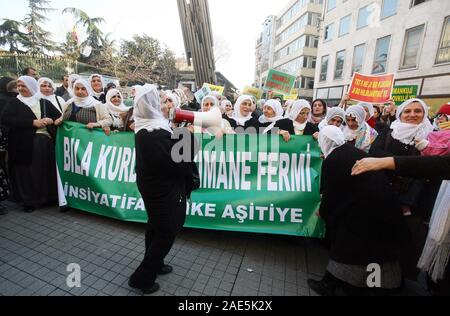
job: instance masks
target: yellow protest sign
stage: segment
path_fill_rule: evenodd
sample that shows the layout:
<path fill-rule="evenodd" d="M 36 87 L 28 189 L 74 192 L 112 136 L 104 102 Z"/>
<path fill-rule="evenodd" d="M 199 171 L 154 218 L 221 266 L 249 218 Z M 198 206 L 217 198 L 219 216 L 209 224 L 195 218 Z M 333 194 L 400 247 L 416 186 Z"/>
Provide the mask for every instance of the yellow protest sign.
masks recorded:
<path fill-rule="evenodd" d="M 292 94 L 284 96 L 284 100 L 294 100 L 294 101 L 298 99 L 299 89 L 293 89 L 292 88 L 291 93 Z"/>
<path fill-rule="evenodd" d="M 250 95 L 255 96 L 258 100 L 262 98 L 263 92 L 263 90 L 254 87 L 248 86 L 244 87 L 242 94 L 243 93 L 245 95 Z"/>
<path fill-rule="evenodd" d="M 213 85 L 212 84 L 204 83 L 203 87 L 208 86 L 212 92 L 217 92 L 221 94 L 222 95 L 223 95 L 225 88 L 225 87 Z"/>

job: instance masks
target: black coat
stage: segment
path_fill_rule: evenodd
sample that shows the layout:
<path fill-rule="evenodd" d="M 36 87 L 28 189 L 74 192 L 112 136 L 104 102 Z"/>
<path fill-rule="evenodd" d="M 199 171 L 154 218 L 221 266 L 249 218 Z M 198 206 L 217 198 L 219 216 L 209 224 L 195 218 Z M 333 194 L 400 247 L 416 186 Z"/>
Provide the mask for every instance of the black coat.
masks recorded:
<path fill-rule="evenodd" d="M 232 118 L 225 117 L 225 118 L 230 124 L 237 134 L 243 134 L 248 133 L 250 132 L 246 129 L 252 128 L 257 133 L 259 132 L 260 124 L 258 120 L 254 117 L 252 115 L 252 118 L 245 123 L 245 127 L 240 125 Z"/>
<path fill-rule="evenodd" d="M 422 179 L 435 179 L 450 180 L 450 156 L 438 156 L 434 157 L 395 157 L 396 174 L 400 176 Z"/>
<path fill-rule="evenodd" d="M 369 154 L 374 157 L 380 157 L 407 156 L 420 156 L 420 152 L 416 149 L 414 145 L 406 145 L 397 140 L 392 137 L 392 130 L 386 127 L 378 136 L 372 145 Z"/>
<path fill-rule="evenodd" d="M 323 197 L 319 213 L 326 223 L 328 236 L 332 244 L 330 257 L 335 261 L 344 264 L 365 266 L 371 263 L 381 264 L 396 261 L 400 256 L 399 251 L 405 243 L 408 237 L 408 231 L 398 201 L 390 186 L 384 172 L 369 173 L 356 177 L 352 177 L 351 172 L 354 165 L 357 161 L 367 157 L 365 153 L 350 145 L 346 144 L 332 152 L 323 164 L 322 183 L 322 191 Z"/>
<path fill-rule="evenodd" d="M 283 119 L 279 121 L 275 124 L 275 128 L 279 128 L 277 129 L 282 130 L 288 131 L 290 135 L 295 135 L 295 133 L 294 124 L 292 120 L 288 119 Z M 317 132 L 319 132 L 319 128 L 315 125 L 311 123 L 308 122 L 306 125 L 303 136 L 311 136 L 315 134 Z"/>
<path fill-rule="evenodd" d="M 178 216 L 178 222 L 183 221 L 186 208 L 186 200 L 189 188 L 192 181 L 192 163 L 187 162 L 177 163 L 173 161 L 171 154 L 176 141 L 171 139 L 171 134 L 164 130 L 158 130 L 151 132 L 142 129 L 136 136 L 136 171 L 138 187 L 145 202 L 148 211 L 162 212 L 166 211 L 182 217 L 181 220 Z M 194 149 L 191 154 L 192 162 L 194 157 Z M 191 140 L 193 143 L 193 136 Z"/>
<path fill-rule="evenodd" d="M 32 160 L 33 148 L 33 140 L 37 130 L 33 125 L 33 121 L 38 119 L 30 108 L 18 99 L 16 98 L 10 100 L 2 115 L 1 124 L 8 128 L 8 147 L 9 159 L 12 163 L 21 164 L 30 164 Z M 41 100 L 41 108 L 42 118 L 46 117 L 54 120 L 59 119 L 61 115 L 51 103 L 45 100 Z M 55 129 L 48 129 L 50 134 L 54 136 Z"/>

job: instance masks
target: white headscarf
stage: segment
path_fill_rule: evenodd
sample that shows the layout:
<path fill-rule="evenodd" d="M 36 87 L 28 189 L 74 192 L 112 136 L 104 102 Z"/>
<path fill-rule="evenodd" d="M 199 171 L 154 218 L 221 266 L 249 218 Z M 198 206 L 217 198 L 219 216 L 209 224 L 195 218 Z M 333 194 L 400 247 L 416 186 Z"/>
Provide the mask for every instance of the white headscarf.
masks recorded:
<path fill-rule="evenodd" d="M 288 118 L 293 121 L 294 127 L 297 130 L 303 131 L 306 127 L 308 121 L 307 119 L 304 123 L 300 123 L 296 121 L 299 115 L 302 111 L 305 108 L 310 110 L 311 112 L 311 106 L 309 102 L 305 100 L 301 99 L 294 102 L 290 110 L 285 116 Z"/>
<path fill-rule="evenodd" d="M 39 89 L 38 98 L 40 99 L 44 99 L 50 102 L 58 111 L 62 113 L 65 104 L 66 104 L 65 100 L 60 97 L 56 96 L 55 93 L 56 87 L 54 83 L 51 79 L 44 77 L 43 77 L 38 80 L 38 85 Z M 50 96 L 46 96 L 40 92 L 41 85 L 46 82 L 49 83 L 52 88 L 53 88 L 53 92 Z"/>
<path fill-rule="evenodd" d="M 202 100 L 200 113 L 201 112 L 204 112 L 203 108 L 207 100 L 209 100 L 213 101 L 213 107 L 219 107 L 219 101 L 215 96 L 210 94 L 210 95 L 205 96 Z"/>
<path fill-rule="evenodd" d="M 347 125 L 344 130 L 344 133 L 346 141 L 355 141 L 355 147 L 365 152 L 369 152 L 372 144 L 378 136 L 376 130 L 369 126 L 365 119 L 366 117 L 366 112 L 364 108 L 358 104 L 347 109 L 346 113 L 346 117 L 350 116 L 355 118 L 358 124 L 358 128 L 355 130 L 351 130 Z"/>
<path fill-rule="evenodd" d="M 113 120 L 113 127 L 118 128 L 122 128 L 123 126 L 123 122 L 121 117 L 120 116 L 121 113 L 126 113 L 130 110 L 123 102 L 123 96 L 119 90 L 115 89 L 110 89 L 112 90 L 109 90 L 106 96 L 106 106 L 110 115 L 112 116 Z M 121 104 L 118 106 L 114 105 L 111 100 L 115 95 L 120 95 L 121 99 Z"/>
<path fill-rule="evenodd" d="M 92 91 L 92 95 L 97 98 L 99 98 L 104 92 L 103 90 L 105 86 L 103 76 L 99 74 L 92 74 L 89 78 L 89 82 L 91 86 Z M 99 92 L 94 91 L 94 90 L 92 86 L 92 81 L 94 78 L 95 77 L 99 77 L 102 83 L 102 90 L 103 91 Z"/>
<path fill-rule="evenodd" d="M 252 117 L 251 113 L 248 114 L 248 116 L 243 116 L 241 113 L 241 108 L 240 110 L 241 104 L 245 101 L 249 101 L 253 104 L 253 100 L 251 96 L 247 95 L 241 95 L 237 100 L 234 107 L 234 112 L 232 117 L 239 125 L 244 126 L 247 121 L 249 121 Z"/>
<path fill-rule="evenodd" d="M 260 124 L 270 123 L 268 122 L 273 123 L 283 118 L 283 115 L 284 111 L 280 102 L 277 100 L 271 99 L 273 100 L 269 100 L 263 105 L 272 108 L 275 113 L 275 117 L 271 118 L 267 118 L 264 114 L 259 119 Z"/>
<path fill-rule="evenodd" d="M 397 110 L 397 120 L 391 124 L 391 129 L 393 130 L 392 137 L 397 140 L 406 145 L 414 145 L 415 140 L 426 140 L 431 132 L 434 130 L 433 126 L 428 119 L 428 113 L 429 115 L 428 107 L 425 102 L 419 99 L 411 99 L 404 102 Z M 410 124 L 401 122 L 400 118 L 406 107 L 413 103 L 420 103 L 424 110 L 425 115 L 423 121 L 418 125 Z"/>
<path fill-rule="evenodd" d="M 361 106 L 365 109 L 368 110 L 370 116 L 369 119 L 373 117 L 374 117 L 375 113 L 375 109 L 373 105 L 373 104 L 365 102 L 362 102 L 357 104 Z"/>
<path fill-rule="evenodd" d="M 70 75 L 69 76 L 68 88 L 67 90 L 71 99 L 72 98 L 75 96 L 74 93 L 74 83 L 78 80 L 83 78 L 77 74 L 72 74 Z"/>
<path fill-rule="evenodd" d="M 357 123 L 358 123 L 358 129 L 354 130 L 350 129 L 347 124 L 344 130 L 344 134 L 347 141 L 352 141 L 356 139 L 358 135 L 358 134 L 364 127 L 365 119 L 366 117 L 366 113 L 363 107 L 359 105 L 353 105 L 355 106 L 350 106 L 345 113 L 346 117 L 349 116 L 355 118 Z"/>
<path fill-rule="evenodd" d="M 76 85 L 81 85 L 85 87 L 88 93 L 88 96 L 86 97 L 81 98 L 75 95 L 72 99 L 71 99 L 66 103 L 70 104 L 74 103 L 77 107 L 84 108 L 92 108 L 99 104 L 100 102 L 93 97 L 92 94 L 92 90 L 91 85 L 87 83 L 84 79 L 77 79 L 73 85 L 74 91 Z"/>
<path fill-rule="evenodd" d="M 180 98 L 179 98 L 177 94 L 170 92 L 171 93 L 167 93 L 166 95 L 168 99 L 171 99 L 175 109 L 176 109 L 180 108 L 181 104 Z"/>
<path fill-rule="evenodd" d="M 163 129 L 171 133 L 173 133 L 168 120 L 164 118 L 161 109 L 161 100 L 160 95 L 155 85 L 146 84 L 139 89 L 135 99 L 134 115 L 135 119 L 135 132 L 136 134 L 143 130 L 147 130 L 150 132 Z"/>
<path fill-rule="evenodd" d="M 345 111 L 342 108 L 338 107 L 332 107 L 334 108 L 329 108 L 327 112 L 326 119 L 322 121 L 319 125 L 319 129 L 322 130 L 324 127 L 329 126 L 329 123 L 332 119 L 337 118 L 341 118 L 344 123 L 346 119 Z M 341 130 L 345 129 L 344 128 L 344 124 L 341 125 Z"/>
<path fill-rule="evenodd" d="M 27 87 L 31 94 L 31 96 L 29 97 L 25 97 L 20 94 L 17 97 L 20 101 L 30 107 L 33 107 L 39 100 L 39 89 L 37 81 L 32 77 L 28 76 L 20 76 L 17 81 L 19 81 L 23 82 L 26 87 Z"/>
<path fill-rule="evenodd" d="M 320 147 L 326 158 L 336 149 L 342 146 L 346 143 L 345 137 L 341 129 L 335 126 L 325 126 L 320 133 L 318 142 Z"/>

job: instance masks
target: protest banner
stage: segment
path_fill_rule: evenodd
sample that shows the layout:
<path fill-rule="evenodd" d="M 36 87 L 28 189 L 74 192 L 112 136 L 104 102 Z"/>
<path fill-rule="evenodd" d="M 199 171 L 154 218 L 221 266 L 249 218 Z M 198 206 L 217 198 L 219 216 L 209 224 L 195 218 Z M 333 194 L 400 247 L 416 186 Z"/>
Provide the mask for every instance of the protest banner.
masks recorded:
<path fill-rule="evenodd" d="M 386 103 L 391 97 L 393 89 L 394 81 L 394 74 L 390 74 L 381 76 L 367 76 L 355 72 L 351 86 L 349 90 L 349 95 L 352 100 L 363 102 L 367 102 L 371 103 L 378 104 Z"/>
<path fill-rule="evenodd" d="M 299 89 L 293 89 L 292 88 L 291 93 L 292 94 L 284 96 L 283 100 L 292 100 L 294 101 L 298 99 L 299 93 Z"/>
<path fill-rule="evenodd" d="M 208 95 L 212 92 L 209 86 L 203 86 L 201 89 L 196 92 L 195 92 L 194 96 L 195 96 L 197 103 L 201 104 L 204 97 Z"/>
<path fill-rule="evenodd" d="M 201 188 L 193 193 L 192 200 L 188 203 L 186 227 L 202 229 L 274 234 L 322 238 L 324 234 L 324 224 L 316 215 L 320 202 L 321 153 L 317 143 L 312 137 L 294 137 L 289 143 L 279 142 L 279 136 L 259 135 L 228 135 L 221 139 L 205 138 L 198 134 L 201 149 L 196 159 L 199 169 Z M 117 133 L 108 137 L 100 130 L 89 131 L 82 124 L 65 122 L 58 132 L 56 154 L 62 189 L 68 204 L 72 208 L 120 220 L 147 223 L 147 215 L 144 204 L 136 184 L 134 138 L 133 133 Z"/>
<path fill-rule="evenodd" d="M 223 95 L 225 88 L 226 87 L 213 85 L 212 84 L 204 83 L 203 88 L 206 87 L 208 87 L 209 88 L 211 92 L 217 92 L 222 95 Z"/>
<path fill-rule="evenodd" d="M 242 94 L 246 95 L 250 95 L 255 97 L 258 101 L 259 100 L 262 98 L 263 94 L 263 90 L 253 87 L 249 86 L 245 86 L 242 92 Z"/>
<path fill-rule="evenodd" d="M 417 98 L 418 92 L 418 87 L 417 85 L 414 85 L 410 86 L 395 86 L 393 90 L 392 97 L 394 101 L 397 106 L 401 105 L 404 102 L 408 100 L 413 98 Z"/>
<path fill-rule="evenodd" d="M 294 87 L 296 79 L 296 77 L 270 68 L 266 82 L 264 86 L 264 90 L 268 91 L 272 91 L 283 95 L 289 95 Z"/>

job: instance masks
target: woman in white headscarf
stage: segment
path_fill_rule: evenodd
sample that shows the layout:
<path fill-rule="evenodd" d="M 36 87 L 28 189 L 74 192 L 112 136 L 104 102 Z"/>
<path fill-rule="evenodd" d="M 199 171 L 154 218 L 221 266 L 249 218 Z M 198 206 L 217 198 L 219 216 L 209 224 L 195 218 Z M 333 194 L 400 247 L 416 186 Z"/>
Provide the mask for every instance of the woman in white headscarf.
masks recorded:
<path fill-rule="evenodd" d="M 230 124 L 237 134 L 254 134 L 258 133 L 259 123 L 257 119 L 252 116 L 253 102 L 253 98 L 248 95 L 241 95 L 237 100 L 235 104 L 233 114 L 231 118 L 225 118 Z"/>
<path fill-rule="evenodd" d="M 221 107 L 225 109 L 225 111 L 223 115 L 224 118 L 227 117 L 229 118 L 232 117 L 233 113 L 233 106 L 232 102 L 228 100 L 225 100 L 221 102 Z"/>
<path fill-rule="evenodd" d="M 25 211 L 30 212 L 49 203 L 57 201 L 55 158 L 54 149 L 54 140 L 56 133 L 53 122 L 61 115 L 51 103 L 39 97 L 39 90 L 37 82 L 33 77 L 23 76 L 16 81 L 19 94 L 16 99 L 12 99 L 4 111 L 2 117 L 2 125 L 8 129 L 9 143 L 8 151 L 9 157 L 9 175 L 14 196 L 22 202 Z"/>
<path fill-rule="evenodd" d="M 89 78 L 89 82 L 91 86 L 92 90 L 92 95 L 94 98 L 102 103 L 106 103 L 106 97 L 104 91 L 105 85 L 104 80 L 102 75 L 98 74 L 92 74 Z"/>
<path fill-rule="evenodd" d="M 159 93 L 155 85 L 144 85 L 135 98 L 135 107 L 134 111 L 136 124 L 136 166 L 137 184 L 145 204 L 148 216 L 148 222 L 145 241 L 145 251 L 144 260 L 130 278 L 129 283 L 130 287 L 141 290 L 144 294 L 150 294 L 158 291 L 160 287 L 156 281 L 157 275 L 172 273 L 173 268 L 164 264 L 164 259 L 172 247 L 177 235 L 183 227 L 185 221 L 187 200 L 190 195 L 192 178 L 192 163 L 195 154 L 193 150 L 188 153 L 173 149 L 181 141 L 184 149 L 190 149 L 193 142 L 193 135 L 189 133 L 187 138 L 180 141 L 172 139 L 172 131 L 161 110 L 161 101 Z M 187 155 L 189 161 L 174 162 Z M 181 157 L 173 157 L 175 151 Z"/>
<path fill-rule="evenodd" d="M 344 134 L 348 143 L 353 144 L 357 148 L 368 153 L 371 147 L 378 135 L 375 129 L 371 128 L 366 121 L 366 113 L 363 107 L 359 105 L 355 105 L 348 108 L 346 112 L 346 126 L 344 130 Z"/>
<path fill-rule="evenodd" d="M 133 121 L 132 122 L 133 109 L 126 106 L 123 102 L 123 97 L 120 91 L 116 89 L 111 89 L 106 96 L 106 106 L 113 120 L 112 129 L 116 131 L 131 131 L 132 127 Z"/>
<path fill-rule="evenodd" d="M 370 103 L 364 102 L 360 102 L 362 103 L 358 103 L 358 105 L 362 106 L 366 112 L 366 117 L 365 119 L 369 126 L 375 129 L 376 127 L 375 110 L 374 105 Z"/>
<path fill-rule="evenodd" d="M 61 119 L 59 119 L 55 124 L 60 125 L 64 121 L 69 121 L 84 124 L 89 129 L 102 128 L 106 135 L 110 135 L 113 119 L 109 114 L 106 106 L 92 96 L 92 90 L 90 84 L 82 79 L 78 79 L 74 85 L 74 91 L 75 97 L 68 101 L 68 105 Z"/>
<path fill-rule="evenodd" d="M 70 75 L 69 75 L 68 92 L 68 93 L 71 99 L 72 98 L 75 96 L 74 93 L 74 83 L 78 80 L 83 78 L 77 74 L 72 74 Z"/>
<path fill-rule="evenodd" d="M 268 134 L 275 127 L 277 122 L 283 119 L 284 110 L 281 104 L 278 100 L 271 99 L 271 100 L 266 101 L 263 107 L 263 115 L 259 119 L 260 127 L 260 131 L 264 134 Z"/>
<path fill-rule="evenodd" d="M 318 127 L 307 121 L 311 114 L 311 107 L 308 101 L 304 100 L 296 100 L 292 105 L 289 111 L 285 115 L 286 119 L 278 121 L 275 127 L 278 127 L 280 130 L 288 132 L 290 135 L 303 136 L 314 136 L 317 140 L 319 131 Z"/>
<path fill-rule="evenodd" d="M 195 131 L 197 133 L 208 133 L 214 135 L 219 138 L 225 134 L 233 134 L 235 133 L 228 120 L 222 118 L 221 128 L 216 128 L 212 127 L 205 129 L 196 128 Z M 220 109 L 219 105 L 219 101 L 216 96 L 212 95 L 206 95 L 202 100 L 201 107 L 200 111 L 205 113 L 210 111 L 215 108 Z"/>
<path fill-rule="evenodd" d="M 39 95 L 39 97 L 48 101 L 53 104 L 53 106 L 62 114 L 65 110 L 66 106 L 66 101 L 61 97 L 55 95 L 56 88 L 54 83 L 51 79 L 44 77 L 43 77 L 38 80 L 38 86 L 40 90 Z"/>
<path fill-rule="evenodd" d="M 371 291 L 386 291 L 400 288 L 402 281 L 402 275 L 398 255 L 399 250 L 403 248 L 407 240 L 407 229 L 396 198 L 384 173 L 380 172 L 357 177 L 351 175 L 354 164 L 368 155 L 348 144 L 341 129 L 335 126 L 327 126 L 320 132 L 319 143 L 326 158 L 323 164 L 322 173 L 322 201 L 319 212 L 320 217 L 324 220 L 327 230 L 327 236 L 331 245 L 330 257 L 325 277 L 320 281 L 308 280 L 309 287 L 322 296 L 335 296 L 337 288 L 341 288 L 349 295 L 369 295 Z M 367 281 L 367 267 L 375 262 L 381 269 L 381 283 L 378 289 L 369 289 Z"/>
<path fill-rule="evenodd" d="M 335 126 L 342 129 L 340 130 L 344 130 L 344 124 L 346 117 L 345 111 L 342 108 L 338 107 L 335 107 L 328 109 L 326 117 L 326 119 L 322 121 L 319 125 L 319 129 L 322 130 L 324 127 L 333 125 L 334 126 Z"/>

